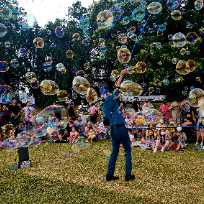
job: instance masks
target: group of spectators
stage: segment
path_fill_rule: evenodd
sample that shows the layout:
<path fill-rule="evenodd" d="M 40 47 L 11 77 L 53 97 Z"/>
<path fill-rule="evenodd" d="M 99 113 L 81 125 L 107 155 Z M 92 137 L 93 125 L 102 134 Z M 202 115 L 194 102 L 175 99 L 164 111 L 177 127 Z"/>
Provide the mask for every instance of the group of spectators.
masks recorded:
<path fill-rule="evenodd" d="M 141 149 L 152 149 L 155 153 L 159 148 L 162 151 L 171 149 L 173 148 L 177 150 L 184 150 L 187 138 L 191 138 L 195 139 L 196 132 L 197 130 L 196 146 L 198 143 L 201 136 L 202 139 L 201 146 L 203 145 L 204 133 L 203 128 L 187 127 L 188 126 L 203 126 L 203 121 L 198 118 L 196 110 L 186 101 L 180 104 L 175 102 L 169 106 L 165 99 L 159 109 L 161 113 L 162 118 L 158 124 L 152 124 L 148 126 L 144 123 L 142 113 L 136 114 L 135 113 L 143 110 L 144 107 L 151 108 L 155 108 L 150 100 L 139 103 L 136 96 L 130 108 L 126 108 L 127 103 L 121 102 L 120 105 L 120 110 L 126 122 L 126 125 L 132 146 L 139 141 Z M 79 136 L 83 136 L 87 138 L 87 140 L 91 142 L 97 139 L 104 139 L 110 136 L 109 128 L 104 126 L 103 121 L 102 109 L 99 105 L 97 106 L 91 103 L 86 104 L 86 101 L 81 101 L 81 104 L 76 108 L 74 100 L 70 99 L 67 106 L 68 118 L 67 116 L 68 122 L 67 127 L 61 131 L 59 142 L 67 142 L 74 143 Z M 17 100 L 14 98 L 9 106 L 3 104 L 0 113 L 0 125 L 1 127 L 9 123 L 13 124 L 18 134 L 20 130 L 28 129 L 32 127 L 33 115 L 36 111 L 34 107 L 32 107 L 29 101 L 28 101 L 23 109 L 20 104 L 17 104 Z M 57 120 L 61 120 L 61 112 L 56 112 L 54 116 L 52 114 L 48 119 L 48 123 Z M 26 120 L 24 122 L 20 121 L 22 114 Z M 54 104 L 59 106 L 59 101 Z"/>

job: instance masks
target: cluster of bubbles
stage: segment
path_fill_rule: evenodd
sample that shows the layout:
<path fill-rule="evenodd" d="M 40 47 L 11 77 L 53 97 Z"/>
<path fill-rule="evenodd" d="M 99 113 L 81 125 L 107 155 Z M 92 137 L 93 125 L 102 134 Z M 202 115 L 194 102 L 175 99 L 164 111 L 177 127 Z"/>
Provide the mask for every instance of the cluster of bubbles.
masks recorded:
<path fill-rule="evenodd" d="M 13 98 L 14 94 L 11 87 L 10 86 L 1 84 L 0 87 L 0 103 L 7 104 L 11 102 Z"/>

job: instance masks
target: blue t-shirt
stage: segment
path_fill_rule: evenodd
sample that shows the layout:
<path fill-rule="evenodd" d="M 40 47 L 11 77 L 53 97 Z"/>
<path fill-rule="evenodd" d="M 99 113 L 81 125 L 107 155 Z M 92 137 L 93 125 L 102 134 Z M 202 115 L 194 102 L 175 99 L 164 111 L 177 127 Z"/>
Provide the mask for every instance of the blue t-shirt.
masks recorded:
<path fill-rule="evenodd" d="M 125 119 L 123 117 L 119 107 L 119 103 L 118 101 L 113 99 L 113 95 L 109 95 L 106 99 L 103 104 L 103 110 L 104 122 L 107 121 L 111 122 L 110 123 L 110 127 L 111 126 L 122 124 L 126 124 Z"/>

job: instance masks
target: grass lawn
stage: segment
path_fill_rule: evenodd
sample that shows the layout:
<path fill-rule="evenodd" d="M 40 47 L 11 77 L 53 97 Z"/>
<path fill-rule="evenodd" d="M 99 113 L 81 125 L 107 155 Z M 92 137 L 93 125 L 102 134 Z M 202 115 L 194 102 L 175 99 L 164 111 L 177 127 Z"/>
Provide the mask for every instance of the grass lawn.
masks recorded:
<path fill-rule="evenodd" d="M 1 159 L 0 166 L 0 200 L 2 204 L 7 203 L 101 203 L 105 204 L 114 203 L 182 203 L 187 204 L 204 203 L 204 181 L 204 151 L 200 150 L 193 150 L 194 145 L 189 145 L 184 152 L 171 151 L 162 153 L 160 152 L 154 153 L 148 150 L 142 150 L 137 147 L 132 147 L 133 174 L 137 175 L 134 181 L 124 182 L 125 166 L 124 151 L 121 147 L 116 166 L 115 174 L 121 178 L 117 181 L 106 182 L 105 178 L 109 157 L 104 154 L 103 149 L 111 149 L 111 139 L 94 142 L 86 149 L 82 149 L 77 153 L 73 153 L 71 149 L 73 144 L 59 144 L 55 143 L 41 144 L 37 147 L 33 146 L 29 146 L 29 153 L 32 164 L 31 168 L 15 170 L 9 170 L 9 167 L 16 164 L 14 160 L 18 157 L 16 150 L 10 153 L 3 151 L 0 152 Z M 72 155 L 68 158 L 65 158 L 64 153 L 69 151 Z"/>

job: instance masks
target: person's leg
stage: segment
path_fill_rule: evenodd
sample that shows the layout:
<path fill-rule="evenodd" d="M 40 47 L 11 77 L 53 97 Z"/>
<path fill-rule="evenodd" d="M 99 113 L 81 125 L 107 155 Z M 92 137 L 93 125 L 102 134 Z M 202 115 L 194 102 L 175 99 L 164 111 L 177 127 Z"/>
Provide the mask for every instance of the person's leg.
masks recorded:
<path fill-rule="evenodd" d="M 141 139 L 141 144 L 146 144 L 146 142 L 144 138 Z"/>
<path fill-rule="evenodd" d="M 10 121 L 13 126 L 15 126 L 15 119 L 11 118 Z"/>
<path fill-rule="evenodd" d="M 200 136 L 200 131 L 198 131 L 197 133 L 197 137 L 196 146 L 198 144 Z"/>
<path fill-rule="evenodd" d="M 115 127 L 111 127 L 111 131 L 112 145 L 112 153 L 111 153 L 109 161 L 107 174 L 110 175 L 114 175 L 115 167 L 115 165 L 117 158 L 119 152 L 120 142 L 117 138 L 116 135 L 118 134 L 117 129 L 117 127 L 113 126 Z"/>

